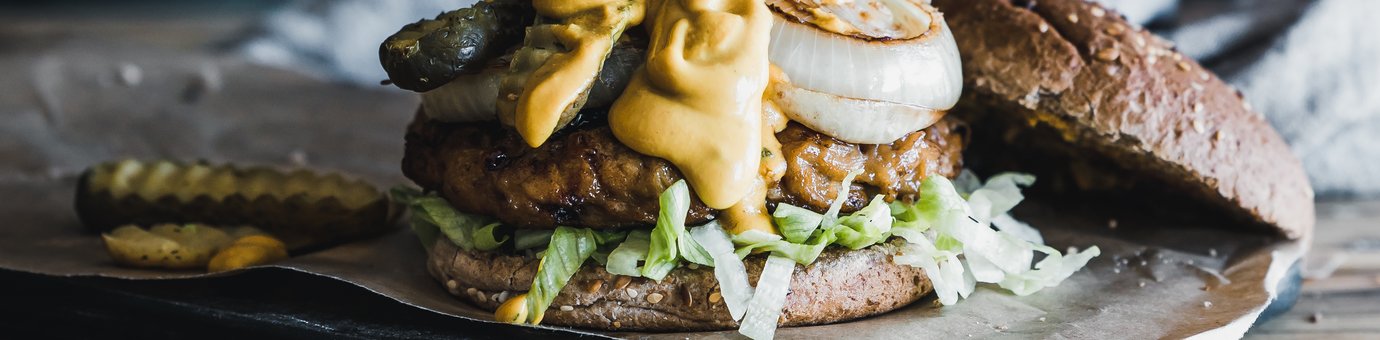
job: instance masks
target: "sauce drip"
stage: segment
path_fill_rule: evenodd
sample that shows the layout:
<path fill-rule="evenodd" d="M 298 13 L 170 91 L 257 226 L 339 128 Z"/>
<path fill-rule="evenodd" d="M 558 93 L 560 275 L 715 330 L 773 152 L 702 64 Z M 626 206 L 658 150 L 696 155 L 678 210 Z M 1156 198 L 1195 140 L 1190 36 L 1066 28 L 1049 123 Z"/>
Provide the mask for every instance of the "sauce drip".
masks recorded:
<path fill-rule="evenodd" d="M 517 101 L 514 127 L 529 145 L 534 148 L 543 144 L 557 129 L 563 113 L 575 106 L 583 105 L 582 101 L 600 70 L 615 41 L 627 27 L 640 24 L 645 12 L 643 0 L 533 0 L 533 6 L 538 14 L 561 22 L 553 28 L 556 39 L 569 51 L 554 53 L 528 78 L 520 96 L 511 94 L 500 97 L 500 101 Z"/>
<path fill-rule="evenodd" d="M 723 211 L 721 217 L 725 229 L 735 235 L 751 230 L 761 231 L 770 234 L 779 234 L 772 223 L 771 216 L 766 212 L 765 201 L 768 190 L 784 176 L 787 165 L 779 142 L 774 135 L 786 128 L 788 121 L 772 101 L 764 101 L 762 109 L 762 143 L 761 160 L 758 177 L 751 185 L 751 189 L 743 199 L 733 206 Z M 771 70 L 773 84 L 779 71 L 774 65 Z"/>
<path fill-rule="evenodd" d="M 713 209 L 726 209 L 725 218 L 730 225 L 742 216 L 753 216 L 774 233 L 765 212 L 765 179 L 760 176 L 764 139 L 773 137 L 763 129 L 762 96 L 768 81 L 767 53 L 772 14 L 761 0 L 651 0 L 647 12 L 651 41 L 646 65 L 636 72 L 627 88 L 610 110 L 610 125 L 615 136 L 622 142 L 638 152 L 666 159 L 677 166 L 701 200 Z"/>

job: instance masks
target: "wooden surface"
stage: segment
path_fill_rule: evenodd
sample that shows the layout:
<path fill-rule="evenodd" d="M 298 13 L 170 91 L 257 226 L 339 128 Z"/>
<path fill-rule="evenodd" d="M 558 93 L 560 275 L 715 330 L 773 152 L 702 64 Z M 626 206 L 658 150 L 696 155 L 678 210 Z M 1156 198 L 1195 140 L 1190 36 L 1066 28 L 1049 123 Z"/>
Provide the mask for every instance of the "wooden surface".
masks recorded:
<path fill-rule="evenodd" d="M 1380 201 L 1372 200 L 1319 201 L 1319 221 L 1314 245 L 1304 267 L 1305 281 L 1302 293 L 1295 307 L 1287 313 L 1254 328 L 1248 333 L 1247 338 L 1256 339 L 1326 338 L 1331 339 L 1380 339 Z M 0 55 L 10 49 L 43 47 L 74 37 L 107 39 L 114 42 L 142 45 L 175 50 L 211 49 L 233 38 L 254 22 L 243 12 L 203 17 L 172 16 L 167 17 L 55 16 L 30 12 L 0 11 Z"/>
<path fill-rule="evenodd" d="M 1305 281 L 1297 304 L 1287 313 L 1254 328 L 1247 335 L 1252 339 L 1326 338 L 1331 339 L 1380 339 L 1380 201 L 1326 201 L 1318 203 L 1318 224 L 1313 247 L 1306 259 L 1304 269 Z"/>

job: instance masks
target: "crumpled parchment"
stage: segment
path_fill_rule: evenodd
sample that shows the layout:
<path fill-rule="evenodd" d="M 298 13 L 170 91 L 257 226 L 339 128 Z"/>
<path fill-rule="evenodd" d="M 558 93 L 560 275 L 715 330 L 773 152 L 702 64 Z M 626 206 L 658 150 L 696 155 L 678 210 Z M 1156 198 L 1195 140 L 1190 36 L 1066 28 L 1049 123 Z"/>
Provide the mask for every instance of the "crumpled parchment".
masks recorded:
<path fill-rule="evenodd" d="M 84 232 L 71 209 L 77 174 L 88 165 L 112 159 L 196 159 L 344 171 L 384 186 L 406 183 L 399 170 L 404 127 L 416 107 L 416 96 L 396 91 L 333 85 L 289 71 L 254 66 L 232 58 L 71 40 L 41 49 L 0 53 L 0 74 L 16 75 L 0 79 L 0 109 L 0 261 L 0 268 L 58 276 L 98 276 L 134 279 L 174 279 L 204 276 L 195 272 L 169 272 L 123 268 L 113 265 L 96 234 Z M 1307 247 L 1301 243 L 1187 222 L 1164 223 L 1130 216 L 1114 222 L 1098 213 L 1074 214 L 1036 202 L 1026 202 L 1015 215 L 1043 231 L 1047 242 L 1056 247 L 1099 245 L 1104 253 L 1061 285 L 1021 298 L 986 286 L 955 306 L 937 308 L 928 299 L 897 311 L 853 322 L 777 330 L 779 338 L 937 338 L 986 337 L 1126 338 L 1239 337 L 1276 295 L 1278 284 Z M 289 259 L 275 266 L 350 282 L 405 304 L 461 318 L 489 320 L 491 314 L 455 300 L 425 272 L 423 249 L 409 231 L 400 230 L 380 238 L 353 243 Z M 684 338 L 692 334 L 607 333 L 567 330 L 621 337 Z M 736 338 L 736 331 L 693 334 L 698 337 Z"/>

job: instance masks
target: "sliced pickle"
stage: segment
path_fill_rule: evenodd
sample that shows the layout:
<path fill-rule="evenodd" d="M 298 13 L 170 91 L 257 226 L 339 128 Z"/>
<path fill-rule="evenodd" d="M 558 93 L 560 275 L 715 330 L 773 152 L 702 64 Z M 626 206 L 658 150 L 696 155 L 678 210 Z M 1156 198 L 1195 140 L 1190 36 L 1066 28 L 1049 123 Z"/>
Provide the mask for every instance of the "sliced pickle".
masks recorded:
<path fill-rule="evenodd" d="M 292 250 L 327 246 L 383 233 L 395 227 L 396 211 L 382 192 L 366 182 L 348 179 L 338 174 L 320 174 L 305 170 L 285 172 L 263 167 L 240 168 L 228 165 L 184 164 L 165 161 L 147 162 L 126 160 L 101 164 L 88 169 L 79 180 L 75 203 L 79 219 L 92 231 L 108 231 L 126 224 L 142 225 L 199 223 L 214 225 L 253 225 L 282 240 Z"/>
<path fill-rule="evenodd" d="M 192 224 L 186 225 L 161 224 L 147 230 L 131 225 L 119 227 L 109 233 L 102 235 L 109 254 L 116 263 L 128 266 L 144 268 L 184 269 L 204 268 L 217 252 L 231 243 L 229 236 L 221 230 L 208 226 Z"/>

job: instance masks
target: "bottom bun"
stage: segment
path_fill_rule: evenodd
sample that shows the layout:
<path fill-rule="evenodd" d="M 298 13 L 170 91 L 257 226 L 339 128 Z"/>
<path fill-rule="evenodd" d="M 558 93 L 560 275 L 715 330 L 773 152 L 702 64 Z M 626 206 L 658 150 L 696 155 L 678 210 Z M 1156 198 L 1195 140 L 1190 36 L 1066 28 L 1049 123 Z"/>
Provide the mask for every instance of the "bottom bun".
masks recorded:
<path fill-rule="evenodd" d="M 591 263 L 582 267 L 558 295 L 544 317 L 542 324 L 606 330 L 677 331 L 724 330 L 737 328 L 721 298 L 712 267 L 678 267 L 660 282 L 645 278 L 614 275 Z M 796 266 L 785 306 L 779 320 L 781 326 L 815 325 L 849 320 L 883 313 L 914 303 L 932 290 L 931 283 L 922 269 L 895 263 L 891 258 L 897 253 L 897 240 L 857 250 L 831 246 L 810 266 Z M 493 311 L 506 299 L 528 291 L 535 275 L 539 257 L 461 250 L 444 238 L 438 238 L 430 253 L 429 272 L 445 286 L 450 293 L 486 310 Z M 750 282 L 756 282 L 765 261 L 765 255 L 752 255 L 745 260 Z"/>

